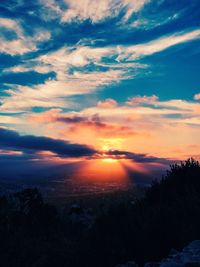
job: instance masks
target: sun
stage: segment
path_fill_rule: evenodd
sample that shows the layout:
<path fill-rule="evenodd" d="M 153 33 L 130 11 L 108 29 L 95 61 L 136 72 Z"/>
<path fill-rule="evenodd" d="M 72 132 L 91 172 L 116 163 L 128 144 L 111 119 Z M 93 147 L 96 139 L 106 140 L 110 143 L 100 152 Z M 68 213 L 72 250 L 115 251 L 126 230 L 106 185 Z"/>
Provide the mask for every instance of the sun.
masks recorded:
<path fill-rule="evenodd" d="M 110 164 L 114 163 L 117 163 L 118 161 L 118 159 L 110 158 L 103 158 L 102 161 L 106 163 L 112 163 Z"/>
<path fill-rule="evenodd" d="M 123 142 L 124 142 L 124 139 L 122 138 L 100 138 L 99 140 L 100 146 L 103 151 L 116 150 L 120 150 Z"/>
<path fill-rule="evenodd" d="M 105 163 L 110 163 L 108 164 L 117 163 L 119 160 L 110 156 L 109 156 L 107 152 L 114 150 L 119 150 L 121 149 L 121 145 L 123 141 L 123 139 L 121 138 L 100 138 L 100 148 L 102 152 L 102 161 Z"/>

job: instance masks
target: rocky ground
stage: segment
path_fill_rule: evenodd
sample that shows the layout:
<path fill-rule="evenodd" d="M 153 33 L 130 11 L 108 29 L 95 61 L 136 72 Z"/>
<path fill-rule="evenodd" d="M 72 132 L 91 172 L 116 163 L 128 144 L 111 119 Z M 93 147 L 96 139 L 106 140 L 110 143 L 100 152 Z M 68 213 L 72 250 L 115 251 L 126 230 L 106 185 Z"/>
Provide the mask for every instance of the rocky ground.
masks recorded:
<path fill-rule="evenodd" d="M 200 267 L 200 240 L 195 240 L 185 247 L 181 252 L 174 249 L 172 249 L 168 257 L 164 259 L 159 262 L 149 262 L 144 265 L 144 267 Z M 138 267 L 138 265 L 134 262 L 128 262 L 124 264 L 119 264 L 115 267 Z"/>

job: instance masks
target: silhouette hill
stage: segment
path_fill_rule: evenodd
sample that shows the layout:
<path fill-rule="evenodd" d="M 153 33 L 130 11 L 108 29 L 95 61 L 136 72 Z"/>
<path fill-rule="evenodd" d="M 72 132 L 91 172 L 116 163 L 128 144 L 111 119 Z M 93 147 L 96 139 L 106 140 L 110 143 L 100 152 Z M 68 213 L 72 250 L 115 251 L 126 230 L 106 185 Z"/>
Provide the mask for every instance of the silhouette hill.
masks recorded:
<path fill-rule="evenodd" d="M 0 267 L 44 267 L 48 266 L 71 267 L 113 267 L 119 263 L 133 260 L 142 266 L 146 261 L 157 261 L 168 255 L 172 248 L 180 249 L 193 240 L 200 238 L 200 164 L 192 158 L 184 162 L 172 165 L 170 169 L 160 181 L 153 181 L 152 186 L 147 189 L 143 197 L 133 203 L 124 199 L 120 202 L 110 201 L 108 210 L 99 205 L 98 215 L 94 215 L 94 219 L 89 221 L 81 220 L 71 221 L 71 213 L 62 212 L 51 205 L 44 202 L 41 193 L 36 189 L 27 189 L 9 196 L 1 196 L 0 201 Z M 82 214 L 86 214 L 76 207 L 76 218 Z"/>

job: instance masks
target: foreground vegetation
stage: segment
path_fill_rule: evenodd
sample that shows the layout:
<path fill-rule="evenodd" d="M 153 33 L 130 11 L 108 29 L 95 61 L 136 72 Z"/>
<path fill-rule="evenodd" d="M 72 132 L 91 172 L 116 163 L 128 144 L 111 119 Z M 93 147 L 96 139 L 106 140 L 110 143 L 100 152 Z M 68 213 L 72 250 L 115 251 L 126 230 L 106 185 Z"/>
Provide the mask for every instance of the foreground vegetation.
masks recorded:
<path fill-rule="evenodd" d="M 143 197 L 134 202 L 126 200 L 111 206 L 109 208 L 99 207 L 98 217 L 91 214 L 92 219 L 87 221 L 71 219 L 71 214 L 65 211 L 60 212 L 52 205 L 44 203 L 41 195 L 37 189 L 27 189 L 9 196 L 0 198 L 0 266 L 5 267 L 49 267 L 53 266 L 66 267 L 113 267 L 118 263 L 133 260 L 142 265 L 148 261 L 156 261 L 166 256 L 172 248 L 180 249 L 193 239 L 200 239 L 200 164 L 192 158 L 185 162 L 173 165 L 163 178 L 159 181 L 154 181 Z M 77 214 L 80 214 L 80 210 L 76 210 Z"/>

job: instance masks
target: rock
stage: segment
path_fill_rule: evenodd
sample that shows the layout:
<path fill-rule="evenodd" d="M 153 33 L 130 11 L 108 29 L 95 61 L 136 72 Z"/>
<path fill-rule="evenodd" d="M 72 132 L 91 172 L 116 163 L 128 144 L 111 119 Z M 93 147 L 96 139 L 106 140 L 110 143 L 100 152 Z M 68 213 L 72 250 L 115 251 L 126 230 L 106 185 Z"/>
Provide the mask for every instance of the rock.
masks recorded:
<path fill-rule="evenodd" d="M 188 245 L 180 252 L 174 249 L 171 250 L 168 257 L 159 262 L 148 262 L 143 266 L 146 267 L 200 267 L 200 240 L 195 240 Z M 126 262 L 128 263 L 116 265 L 116 267 L 138 267 L 138 265 L 134 262 Z"/>
<path fill-rule="evenodd" d="M 156 263 L 147 263 L 143 266 L 146 267 L 200 267 L 200 240 L 195 240 L 188 245 L 180 252 L 174 249 L 171 250 L 169 254 L 168 258 L 164 259 L 160 262 Z"/>

